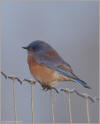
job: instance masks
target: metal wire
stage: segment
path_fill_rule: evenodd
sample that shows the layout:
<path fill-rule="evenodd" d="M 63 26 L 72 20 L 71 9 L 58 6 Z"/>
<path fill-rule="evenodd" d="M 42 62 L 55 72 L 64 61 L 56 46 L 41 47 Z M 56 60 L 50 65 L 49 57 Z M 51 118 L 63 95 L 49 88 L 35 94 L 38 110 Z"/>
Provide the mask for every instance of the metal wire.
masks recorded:
<path fill-rule="evenodd" d="M 31 84 L 31 100 L 32 102 L 31 101 L 32 105 L 32 122 L 34 122 L 34 111 L 33 96 L 33 87 L 35 83 L 36 82 L 30 79 L 26 79 L 26 78 L 22 81 L 23 80 L 19 80 L 21 79 L 15 76 L 10 76 L 6 74 L 3 72 L 1 72 L 1 74 L 5 79 L 9 79 L 13 80 L 13 91 L 14 101 L 14 105 L 15 119 L 17 123 L 17 117 L 16 102 L 16 79 L 20 84 L 24 83 L 22 82 L 25 81 Z M 95 96 L 94 97 L 89 95 L 85 93 L 81 93 L 78 91 L 77 91 L 75 87 L 72 89 L 67 89 L 69 88 L 63 89 L 61 89 L 61 91 L 66 92 L 68 95 L 69 111 L 70 115 L 70 123 L 72 123 L 72 117 L 71 108 L 70 93 L 74 93 L 79 96 L 83 98 L 85 98 L 86 102 L 86 106 L 87 116 L 88 123 L 90 123 L 89 107 L 88 100 L 89 100 L 94 103 L 95 102 L 99 100 L 100 99 Z M 50 91 L 51 104 L 52 118 L 53 123 L 55 123 L 54 107 L 53 101 L 52 88 Z"/>

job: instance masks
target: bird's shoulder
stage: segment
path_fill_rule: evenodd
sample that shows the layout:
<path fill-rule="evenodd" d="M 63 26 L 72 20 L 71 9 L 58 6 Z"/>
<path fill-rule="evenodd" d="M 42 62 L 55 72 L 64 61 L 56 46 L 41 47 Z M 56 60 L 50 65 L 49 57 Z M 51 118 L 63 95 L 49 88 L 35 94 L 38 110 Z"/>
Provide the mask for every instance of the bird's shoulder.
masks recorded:
<path fill-rule="evenodd" d="M 59 54 L 54 50 L 49 50 L 45 51 L 45 55 L 46 54 L 49 56 L 59 56 Z"/>
<path fill-rule="evenodd" d="M 72 70 L 71 66 L 60 57 L 58 53 L 54 50 L 48 50 L 50 51 L 46 51 L 46 54 L 50 56 L 54 56 L 55 59 L 59 62 L 57 66 L 59 68 L 66 71 L 72 72 Z"/>

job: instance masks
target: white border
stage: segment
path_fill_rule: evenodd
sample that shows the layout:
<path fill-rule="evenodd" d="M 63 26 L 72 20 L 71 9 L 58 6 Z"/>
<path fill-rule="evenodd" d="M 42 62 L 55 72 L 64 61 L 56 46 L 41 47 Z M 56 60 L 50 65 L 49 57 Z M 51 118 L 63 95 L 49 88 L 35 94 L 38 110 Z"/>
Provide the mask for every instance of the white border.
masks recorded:
<path fill-rule="evenodd" d="M 95 2 L 99 2 L 98 6 L 100 7 L 100 0 L 4 0 L 0 0 L 0 18 L 1 16 L 0 21 L 0 33 L 1 31 L 0 36 L 0 46 L 1 48 L 2 35 L 2 27 L 1 29 L 2 25 L 2 13 L 1 15 L 2 11 L 1 13 L 2 7 L 2 2 L 87 2 L 85 1 L 89 2 L 90 1 L 90 2 L 94 1 Z M 10 124 L 11 123 L 12 124 L 16 122 L 6 122 L 8 121 L 4 122 L 5 121 L 1 122 L 0 123 L 1 124 L 6 124 L 4 123 L 8 124 L 6 123 Z M 1 102 L 1 76 L 0 78 L 0 104 Z M 1 49 L 0 50 L 0 72 L 1 70 Z M 0 122 L 1 120 L 1 103 L 0 105 Z M 22 124 L 28 124 L 23 122 L 21 122 L 23 123 L 19 122 L 17 123 Z M 100 38 L 99 40 L 99 48 L 100 46 Z M 100 54 L 99 55 L 99 63 L 100 61 Z M 99 17 L 99 22 L 100 20 L 100 15 Z M 99 113 L 100 111 L 100 106 L 99 108 Z M 100 26 L 99 24 L 99 28 L 100 30 Z M 100 71 L 100 67 L 99 65 L 99 69 Z M 100 83 L 100 79 L 99 77 L 99 81 Z M 99 94 L 100 96 L 100 92 L 99 90 Z M 100 123 L 100 119 L 99 117 L 99 121 Z M 48 123 L 44 123 L 42 124 L 46 124 Z M 100 84 L 99 87 L 100 89 Z M 100 53 L 100 49 L 99 52 Z M 62 124 L 64 124 L 63 122 Z M 100 9 L 99 10 L 100 12 Z"/>

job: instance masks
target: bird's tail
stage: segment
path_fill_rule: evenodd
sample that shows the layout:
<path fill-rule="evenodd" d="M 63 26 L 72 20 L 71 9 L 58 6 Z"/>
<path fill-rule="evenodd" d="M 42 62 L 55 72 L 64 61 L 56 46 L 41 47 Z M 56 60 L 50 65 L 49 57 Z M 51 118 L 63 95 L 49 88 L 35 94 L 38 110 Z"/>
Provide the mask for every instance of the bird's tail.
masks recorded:
<path fill-rule="evenodd" d="M 79 79 L 74 79 L 74 81 L 79 83 L 85 87 L 86 88 L 92 89 L 87 85 L 87 83 Z"/>

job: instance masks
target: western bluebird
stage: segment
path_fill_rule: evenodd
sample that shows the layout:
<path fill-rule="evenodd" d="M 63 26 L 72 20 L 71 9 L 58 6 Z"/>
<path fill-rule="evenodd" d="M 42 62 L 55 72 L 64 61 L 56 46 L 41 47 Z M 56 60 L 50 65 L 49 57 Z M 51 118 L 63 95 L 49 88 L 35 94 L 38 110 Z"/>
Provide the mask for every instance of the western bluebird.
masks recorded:
<path fill-rule="evenodd" d="M 38 41 L 34 41 L 27 46 L 28 47 L 22 47 L 28 51 L 27 61 L 29 66 L 30 71 L 33 77 L 41 84 L 43 88 L 48 90 L 49 89 L 53 88 L 53 89 L 55 88 L 51 86 L 55 84 L 56 84 L 60 81 L 71 81 L 79 83 L 85 87 L 87 88 L 91 88 L 87 85 L 88 84 L 78 78 L 73 72 L 70 65 L 62 59 L 59 55 L 50 45 L 43 41 L 37 40 Z"/>

